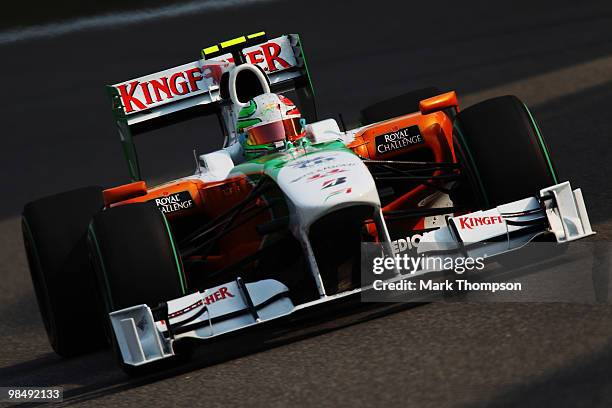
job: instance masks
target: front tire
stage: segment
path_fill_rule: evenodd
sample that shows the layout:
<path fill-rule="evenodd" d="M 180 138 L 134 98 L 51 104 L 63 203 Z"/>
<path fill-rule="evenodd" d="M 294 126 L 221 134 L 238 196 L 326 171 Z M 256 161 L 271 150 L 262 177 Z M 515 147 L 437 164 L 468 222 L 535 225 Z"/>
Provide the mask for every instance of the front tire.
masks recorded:
<path fill-rule="evenodd" d="M 526 106 L 516 96 L 503 96 L 481 102 L 458 113 L 455 121 L 454 134 L 456 150 L 470 185 L 473 199 L 478 209 L 487 209 L 502 204 L 537 195 L 541 189 L 558 183 L 558 179 L 544 139 Z"/>
<path fill-rule="evenodd" d="M 180 297 L 186 294 L 186 282 L 181 262 L 165 217 L 153 203 L 138 203 L 111 208 L 101 212 L 94 217 L 89 228 L 89 238 L 101 286 L 101 290 L 109 312 L 140 304 L 146 304 L 154 308 L 160 302 Z"/>
<path fill-rule="evenodd" d="M 98 286 L 106 311 L 105 322 L 108 336 L 120 366 L 129 375 L 145 374 L 159 365 L 153 364 L 137 367 L 131 366 L 124 363 L 111 326 L 108 313 L 132 306 L 143 304 L 154 307 L 161 303 L 184 296 L 187 292 L 183 267 L 168 224 L 163 213 L 152 203 L 137 203 L 111 208 L 101 212 L 94 217 L 89 227 L 88 240 L 96 272 Z"/>

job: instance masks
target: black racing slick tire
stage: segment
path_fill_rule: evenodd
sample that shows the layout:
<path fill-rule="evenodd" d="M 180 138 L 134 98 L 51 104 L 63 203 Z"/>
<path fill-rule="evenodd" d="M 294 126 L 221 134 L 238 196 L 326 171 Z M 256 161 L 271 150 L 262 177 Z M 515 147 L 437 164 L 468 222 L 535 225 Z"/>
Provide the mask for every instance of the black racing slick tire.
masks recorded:
<path fill-rule="evenodd" d="M 89 227 L 88 241 L 96 273 L 98 287 L 106 313 L 105 321 L 108 339 L 113 349 L 119 366 L 130 376 L 139 376 L 176 362 L 177 358 L 152 363 L 141 366 L 134 366 L 124 363 L 117 340 L 113 333 L 108 313 L 135 305 L 146 304 L 150 307 L 156 307 L 161 303 L 186 295 L 186 282 L 181 260 L 178 254 L 169 225 L 163 213 L 152 203 L 137 203 L 111 208 L 101 212 L 94 217 Z"/>
<path fill-rule="evenodd" d="M 434 86 L 415 90 L 410 92 L 387 99 L 371 105 L 361 110 L 361 121 L 362 125 L 367 125 L 401 116 L 419 111 L 419 105 L 420 101 L 441 94 L 440 90 Z"/>
<path fill-rule="evenodd" d="M 22 216 L 22 228 L 24 243 L 32 280 L 41 315 L 51 346 L 57 354 L 67 357 L 85 353 L 101 348 L 105 344 L 104 335 L 98 307 L 93 296 L 95 288 L 93 272 L 90 265 L 86 241 L 88 224 L 93 216 L 103 208 L 102 188 L 95 186 L 82 188 L 36 200 L 25 205 Z"/>
<path fill-rule="evenodd" d="M 89 239 L 103 299 L 109 312 L 144 303 L 154 308 L 161 302 L 180 297 L 186 294 L 186 282 L 182 265 L 169 225 L 163 213 L 152 203 L 138 203 L 111 208 L 99 213 L 93 218 L 89 228 Z"/>
<path fill-rule="evenodd" d="M 545 141 L 528 108 L 516 96 L 502 96 L 481 102 L 466 109 L 457 114 L 454 125 L 454 140 L 456 151 L 468 181 L 476 209 L 486 209 L 539 194 L 539 190 L 558 183 L 557 175 Z"/>

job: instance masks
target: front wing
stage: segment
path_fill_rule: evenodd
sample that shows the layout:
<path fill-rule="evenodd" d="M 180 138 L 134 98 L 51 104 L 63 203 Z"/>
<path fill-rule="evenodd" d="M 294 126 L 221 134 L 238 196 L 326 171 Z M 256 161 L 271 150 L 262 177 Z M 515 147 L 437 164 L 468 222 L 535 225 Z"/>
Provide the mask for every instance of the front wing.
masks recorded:
<path fill-rule="evenodd" d="M 271 279 L 245 284 L 240 277 L 235 281 L 176 299 L 172 299 L 155 309 L 145 305 L 139 305 L 110 313 L 111 322 L 124 363 L 133 366 L 140 366 L 176 355 L 173 346 L 179 340 L 188 338 L 206 340 L 267 322 L 277 320 L 303 309 L 311 308 L 371 289 L 372 285 L 328 296 L 324 295 L 314 301 L 294 306 L 289 297 L 289 290 L 284 284 Z M 477 212 L 449 218 L 446 225 L 423 235 L 418 252 L 454 252 L 459 255 L 489 257 L 520 249 L 541 234 L 552 233 L 558 243 L 570 242 L 593 234 L 580 189 L 572 190 L 569 181 L 541 190 L 539 196 L 502 205 L 490 210 Z M 434 271 L 427 270 L 420 273 L 394 276 L 388 280 L 407 279 Z"/>

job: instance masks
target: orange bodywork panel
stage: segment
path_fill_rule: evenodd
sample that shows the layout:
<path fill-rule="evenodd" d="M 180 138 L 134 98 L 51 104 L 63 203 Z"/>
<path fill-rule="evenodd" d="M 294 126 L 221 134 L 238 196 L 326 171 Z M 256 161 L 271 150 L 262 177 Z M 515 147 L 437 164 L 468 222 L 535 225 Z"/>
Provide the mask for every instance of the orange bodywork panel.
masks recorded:
<path fill-rule="evenodd" d="M 182 215 L 192 214 L 200 210 L 202 202 L 199 187 L 204 184 L 198 180 L 186 180 L 166 184 L 148 189 L 146 193 L 120 202 L 115 202 L 110 206 L 122 205 L 140 202 L 152 201 L 165 213 L 167 218 L 171 219 L 179 213 Z M 184 208 L 177 208 L 177 195 L 181 194 L 182 199 L 186 191 L 190 197 L 185 201 L 192 200 L 183 205 Z M 125 187 L 129 185 L 117 187 L 118 188 Z"/>
<path fill-rule="evenodd" d="M 455 91 L 445 93 L 423 100 L 419 104 L 419 109 L 422 114 L 427 114 L 449 108 L 454 108 L 458 110 L 458 101 Z"/>
<path fill-rule="evenodd" d="M 113 202 L 110 207 L 135 203 L 152 201 L 163 211 L 170 222 L 189 217 L 193 217 L 194 222 L 201 226 L 225 213 L 236 205 L 244 201 L 254 186 L 247 176 L 242 175 L 217 182 L 206 182 L 196 179 L 185 179 L 150 188 L 145 194 L 119 202 Z M 231 230 L 220 239 L 217 244 L 219 254 L 210 258 L 210 269 L 218 269 L 257 251 L 260 247 L 262 238 L 256 230 L 256 226 L 272 220 L 269 211 L 258 211 L 257 207 L 262 208 L 268 205 L 264 199 L 257 200 L 235 220 L 234 225 L 240 227 Z M 116 187 L 117 191 L 130 189 L 132 183 L 124 186 Z"/>
<path fill-rule="evenodd" d="M 108 207 L 115 203 L 127 200 L 134 197 L 142 196 L 147 194 L 147 187 L 145 181 L 138 181 L 133 183 L 127 184 L 112 188 L 106 189 L 103 192 L 103 197 L 104 205 Z"/>
<path fill-rule="evenodd" d="M 374 160 L 392 160 L 398 156 L 402 156 L 420 149 L 427 148 L 433 153 L 435 161 L 453 161 L 454 153 L 452 145 L 452 122 L 444 112 L 436 112 L 426 115 L 417 112 L 369 126 L 357 133 L 353 142 L 347 146 L 363 157 Z M 412 126 L 418 126 L 423 141 L 396 149 L 386 149 L 382 146 L 377 146 L 376 138 L 387 136 L 388 142 L 394 142 L 393 134 Z"/>
<path fill-rule="evenodd" d="M 429 161 L 442 162 L 456 162 L 452 138 L 453 126 L 451 118 L 444 112 L 438 110 L 428 114 L 417 112 L 374 124 L 363 129 L 355 135 L 355 140 L 347 146 L 362 157 L 372 160 L 389 160 L 418 161 L 410 156 L 416 157 L 424 151 L 431 156 Z M 384 206 L 382 211 L 392 211 L 413 208 L 422 200 L 436 191 L 424 184 L 420 184 Z M 420 136 L 416 136 L 417 132 L 413 132 L 406 142 L 406 137 L 401 137 L 403 145 L 397 145 L 400 143 L 398 135 L 414 126 L 418 127 L 418 132 Z M 424 229 L 424 219 L 418 219 L 416 222 L 412 221 L 410 225 L 406 225 L 406 229 Z M 454 92 L 443 95 L 443 100 L 447 101 Z M 438 170 L 432 174 L 437 175 L 442 172 Z"/>

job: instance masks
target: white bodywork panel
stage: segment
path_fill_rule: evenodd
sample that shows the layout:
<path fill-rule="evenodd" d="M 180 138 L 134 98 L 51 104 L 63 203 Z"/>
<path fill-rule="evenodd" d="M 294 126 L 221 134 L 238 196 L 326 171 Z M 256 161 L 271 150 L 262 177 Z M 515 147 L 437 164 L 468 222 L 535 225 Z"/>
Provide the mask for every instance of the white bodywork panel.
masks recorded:
<path fill-rule="evenodd" d="M 498 255 L 521 247 L 543 232 L 552 232 L 559 243 L 571 241 L 589 236 L 593 234 L 580 189 L 572 190 L 569 182 L 566 182 L 541 190 L 540 197 L 533 197 L 498 206 L 492 209 L 449 218 L 447 225 L 423 234 L 418 249 L 418 253 L 463 250 L 472 257 Z M 537 230 L 517 238 L 509 238 L 537 221 L 545 222 L 549 227 L 544 230 Z M 492 240 L 485 246 L 470 246 Z M 542 211 L 541 200 L 546 211 Z M 507 239 L 494 239 L 505 236 Z M 550 196 L 555 199 L 546 199 Z"/>
<path fill-rule="evenodd" d="M 580 189 L 572 190 L 569 181 L 561 184 L 544 189 L 540 191 L 541 196 L 546 196 L 550 193 L 555 200 L 545 202 L 546 214 L 558 242 L 569 242 L 594 234 L 589 220 L 581 190 Z"/>
<path fill-rule="evenodd" d="M 345 136 L 345 133 L 340 131 L 340 129 L 335 119 L 330 118 L 320 121 L 308 124 L 306 127 L 306 136 L 314 143 L 319 143 L 331 141 L 336 140 L 344 140 Z"/>
<path fill-rule="evenodd" d="M 201 179 L 208 182 L 219 181 L 226 179 L 231 170 L 235 167 L 229 151 L 225 149 L 220 150 L 199 156 L 199 160 L 203 166 L 200 170 L 201 172 Z"/>
<path fill-rule="evenodd" d="M 283 295 L 288 293 L 287 287 L 276 280 L 265 280 L 245 284 L 246 294 L 239 286 L 237 282 L 231 282 L 167 302 L 168 308 L 169 323 L 176 326 L 189 322 L 188 330 L 176 335 L 173 341 L 186 337 L 203 338 L 210 338 L 252 325 L 287 315 L 295 309 L 289 298 Z M 167 321 L 155 322 L 150 308 L 146 305 L 140 305 L 110 313 L 111 321 L 124 362 L 136 366 L 145 364 L 174 355 L 170 340 L 163 335 L 167 330 Z M 247 301 L 247 295 L 257 315 L 252 314 Z"/>
<path fill-rule="evenodd" d="M 321 151 L 300 157 L 287 163 L 280 171 L 276 180 L 278 185 L 286 196 L 293 208 L 292 214 L 295 218 L 291 224 L 307 229 L 317 219 L 325 214 L 342 207 L 363 204 L 369 205 L 375 208 L 380 208 L 380 201 L 374 181 L 369 171 L 358 156 L 348 151 Z"/>

